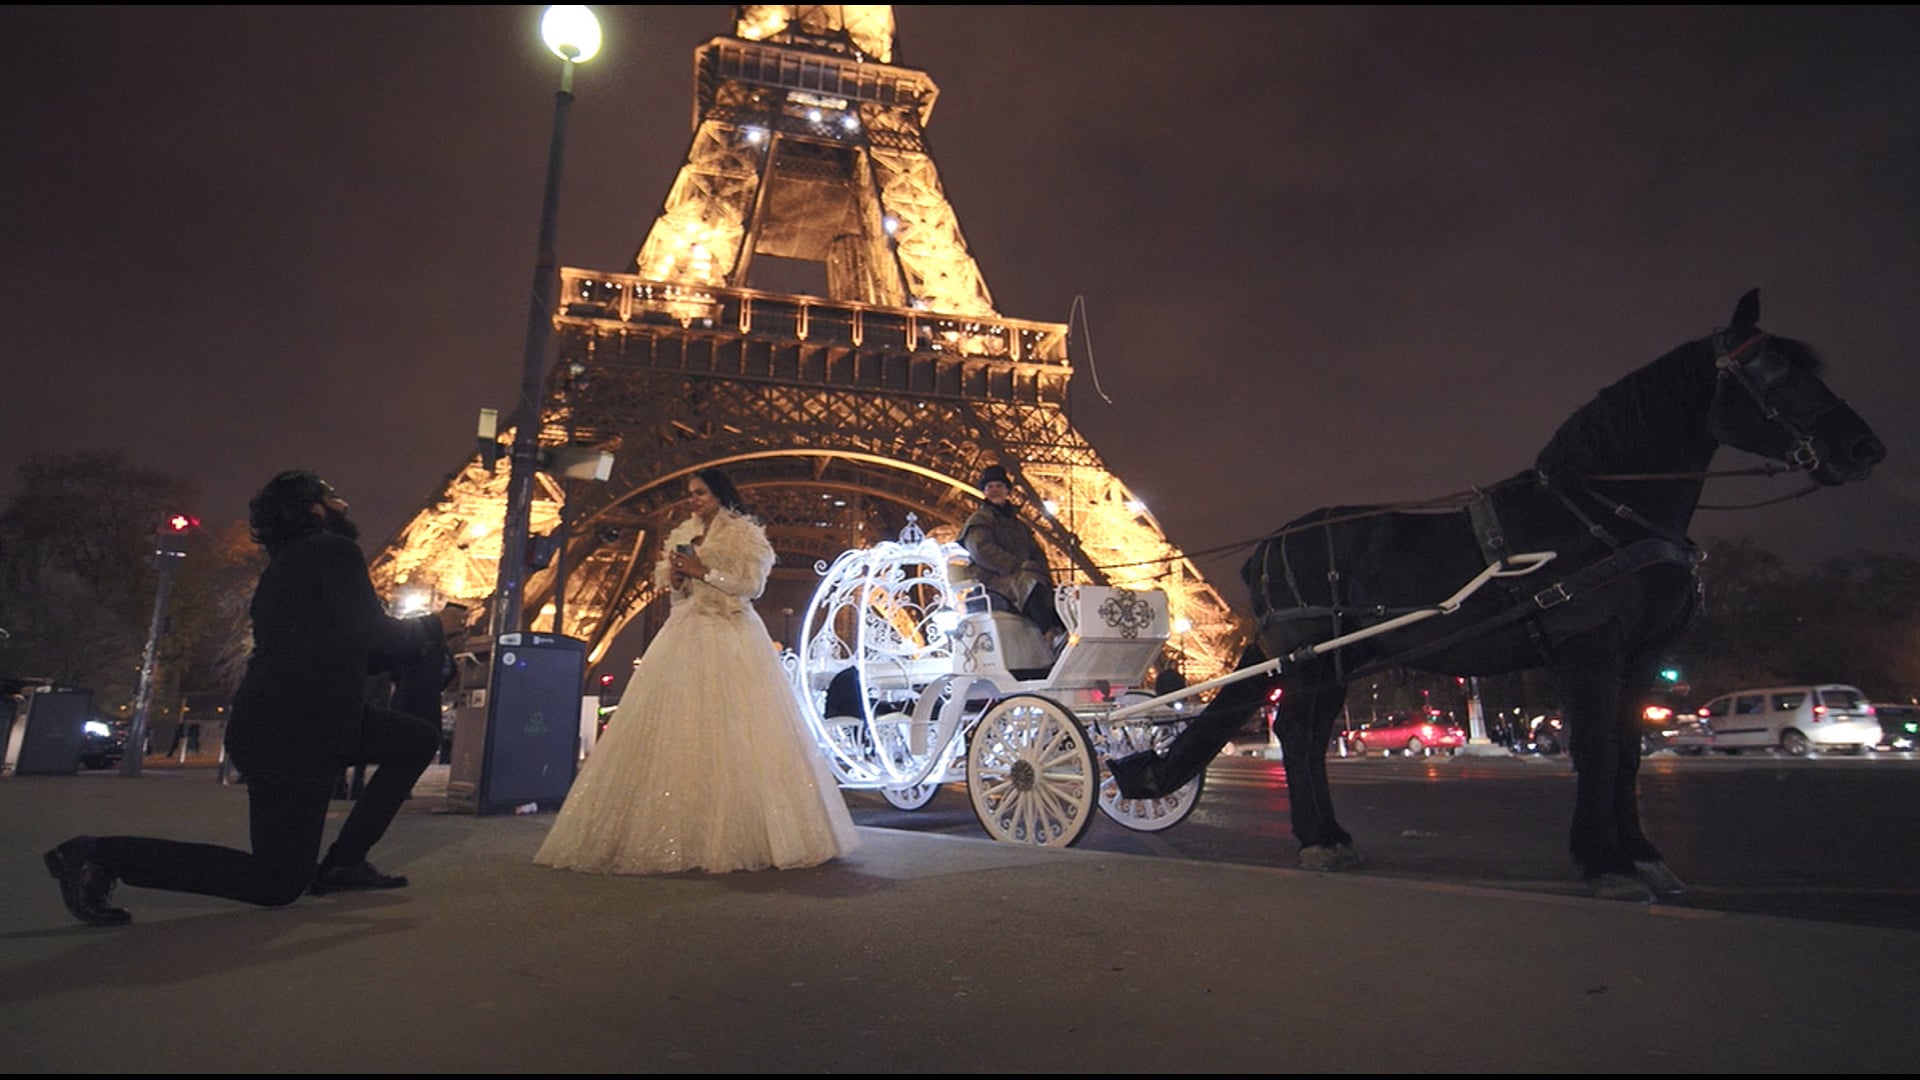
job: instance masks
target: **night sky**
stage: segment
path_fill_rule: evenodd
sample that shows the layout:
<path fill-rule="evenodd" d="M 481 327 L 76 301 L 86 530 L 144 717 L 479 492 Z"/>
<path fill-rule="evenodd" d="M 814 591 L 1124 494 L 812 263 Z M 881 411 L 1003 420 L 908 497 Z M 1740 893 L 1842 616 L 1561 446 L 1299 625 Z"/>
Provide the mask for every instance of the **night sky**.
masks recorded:
<path fill-rule="evenodd" d="M 1764 328 L 1811 342 L 1827 356 L 1829 382 L 1880 431 L 1890 457 L 1868 483 L 1762 509 L 1701 514 L 1695 537 L 1747 535 L 1799 564 L 1861 549 L 1920 554 L 1915 313 L 1920 289 L 1920 10 L 1912 7 L 1334 8 L 900 6 L 895 62 L 927 71 L 942 90 L 927 132 L 948 196 L 1002 315 L 1065 323 L 1079 296 L 1087 319 L 1074 327 L 1073 423 L 1190 552 L 1232 547 L 1316 506 L 1438 497 L 1524 469 L 1559 422 L 1599 389 L 1675 345 L 1724 325 L 1745 289 L 1762 289 Z M 0 246 L 5 263 L 0 495 L 27 454 L 124 449 L 134 460 L 197 482 L 209 523 L 239 518 L 259 483 L 284 467 L 318 468 L 351 500 L 371 554 L 470 453 L 478 409 L 509 409 L 517 392 L 558 64 L 537 41 L 538 6 L 489 7 L 7 8 L 0 11 Z M 604 53 L 577 72 L 560 207 L 558 257 L 564 265 L 625 272 L 688 150 L 694 47 L 731 30 L 731 6 L 603 7 Z M 1798 480 L 1712 484 L 1709 502 L 1756 501 L 1788 492 Z M 1200 563 L 1230 601 L 1242 604 L 1232 551 Z"/>

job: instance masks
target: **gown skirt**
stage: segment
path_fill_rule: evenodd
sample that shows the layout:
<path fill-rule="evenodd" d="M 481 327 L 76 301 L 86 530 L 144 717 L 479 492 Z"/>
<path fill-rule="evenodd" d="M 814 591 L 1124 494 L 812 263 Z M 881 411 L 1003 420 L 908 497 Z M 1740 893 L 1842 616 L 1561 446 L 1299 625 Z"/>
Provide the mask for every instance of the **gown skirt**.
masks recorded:
<path fill-rule="evenodd" d="M 690 602 L 676 605 L 641 660 L 609 723 L 582 767 L 534 861 L 552 867 L 590 873 L 649 874 L 696 870 L 714 872 L 814 866 L 852 851 L 859 843 L 846 803 L 803 715 L 761 619 L 750 607 L 728 616 L 705 610 Z"/>

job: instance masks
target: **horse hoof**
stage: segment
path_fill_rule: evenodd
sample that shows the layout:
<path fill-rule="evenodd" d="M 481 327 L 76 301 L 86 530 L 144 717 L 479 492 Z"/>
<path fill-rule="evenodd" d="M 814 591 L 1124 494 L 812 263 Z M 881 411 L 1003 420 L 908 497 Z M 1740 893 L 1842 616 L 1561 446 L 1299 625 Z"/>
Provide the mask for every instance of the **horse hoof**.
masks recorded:
<path fill-rule="evenodd" d="M 1147 750 L 1123 757 L 1108 759 L 1106 765 L 1121 796 L 1128 799 L 1148 799 L 1162 797 L 1165 793 L 1160 791 L 1154 775 L 1154 769 L 1158 756 L 1153 750 Z"/>
<path fill-rule="evenodd" d="M 1335 844 L 1302 848 L 1300 857 L 1302 868 L 1322 872 L 1341 872 L 1358 866 L 1362 859 L 1351 846 L 1346 844 Z"/>
<path fill-rule="evenodd" d="M 1634 865 L 1639 877 L 1657 894 L 1663 896 L 1674 896 L 1683 895 L 1686 891 L 1686 884 L 1662 861 L 1636 861 Z"/>
<path fill-rule="evenodd" d="M 1588 878 L 1588 883 L 1594 897 L 1599 899 L 1647 903 L 1655 901 L 1655 894 L 1646 882 L 1636 876 L 1609 873 L 1593 875 Z"/>

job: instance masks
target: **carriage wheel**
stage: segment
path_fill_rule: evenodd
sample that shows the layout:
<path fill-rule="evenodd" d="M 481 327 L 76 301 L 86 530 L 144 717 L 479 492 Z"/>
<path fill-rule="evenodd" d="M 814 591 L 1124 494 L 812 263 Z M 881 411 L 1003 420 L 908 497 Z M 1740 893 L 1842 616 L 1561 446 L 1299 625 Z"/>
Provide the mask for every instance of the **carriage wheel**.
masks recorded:
<path fill-rule="evenodd" d="M 881 793 L 884 799 L 895 808 L 905 811 L 916 811 L 928 805 L 938 793 L 941 787 L 939 783 L 929 780 L 913 786 L 902 788 L 882 788 Z"/>
<path fill-rule="evenodd" d="M 1202 793 L 1205 775 L 1203 771 L 1180 788 L 1163 797 L 1147 799 L 1127 799 L 1120 795 L 1116 783 L 1110 775 L 1103 778 L 1100 788 L 1100 809 L 1111 819 L 1134 832 L 1158 832 L 1179 824 L 1194 810 Z"/>
<path fill-rule="evenodd" d="M 1180 788 L 1160 798 L 1130 799 L 1120 795 L 1117 783 L 1110 773 L 1102 775 L 1099 792 L 1099 808 L 1109 818 L 1129 830 L 1144 832 L 1158 832 L 1179 824 L 1193 811 L 1202 793 L 1205 774 L 1203 770 Z M 1101 755 L 1110 761 L 1146 750 L 1163 750 L 1186 724 L 1123 724 L 1116 729 L 1105 729 L 1100 733 Z"/>
<path fill-rule="evenodd" d="M 976 817 L 994 840 L 1062 848 L 1076 843 L 1090 826 L 1099 796 L 1100 772 L 1092 741 L 1079 720 L 1063 706 L 1037 695 L 1021 694 L 1004 699 L 991 707 L 972 730 L 967 749 L 967 786 Z"/>

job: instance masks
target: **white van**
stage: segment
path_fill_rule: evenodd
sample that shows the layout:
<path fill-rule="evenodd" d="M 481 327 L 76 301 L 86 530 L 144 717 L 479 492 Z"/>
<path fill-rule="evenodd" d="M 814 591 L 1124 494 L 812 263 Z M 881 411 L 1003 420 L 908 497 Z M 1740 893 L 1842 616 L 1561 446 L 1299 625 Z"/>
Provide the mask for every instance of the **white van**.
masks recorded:
<path fill-rule="evenodd" d="M 1749 689 L 1713 699 L 1698 711 L 1711 732 L 1713 749 L 1734 754 L 1745 748 L 1763 749 L 1778 748 L 1796 756 L 1804 756 L 1814 749 L 1859 752 L 1874 746 L 1881 738 L 1881 728 L 1872 705 L 1858 689 L 1843 683 Z"/>

